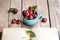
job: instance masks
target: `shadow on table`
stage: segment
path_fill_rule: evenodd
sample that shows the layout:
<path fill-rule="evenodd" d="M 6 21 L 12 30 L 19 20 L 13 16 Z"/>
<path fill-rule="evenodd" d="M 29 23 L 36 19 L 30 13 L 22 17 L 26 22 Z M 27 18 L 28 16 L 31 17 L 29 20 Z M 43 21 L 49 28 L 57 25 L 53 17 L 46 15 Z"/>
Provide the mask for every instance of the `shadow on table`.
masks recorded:
<path fill-rule="evenodd" d="M 59 40 L 60 40 L 60 34 L 59 36 Z"/>
<path fill-rule="evenodd" d="M 2 36 L 2 32 L 0 32 L 0 40 L 1 40 Z"/>

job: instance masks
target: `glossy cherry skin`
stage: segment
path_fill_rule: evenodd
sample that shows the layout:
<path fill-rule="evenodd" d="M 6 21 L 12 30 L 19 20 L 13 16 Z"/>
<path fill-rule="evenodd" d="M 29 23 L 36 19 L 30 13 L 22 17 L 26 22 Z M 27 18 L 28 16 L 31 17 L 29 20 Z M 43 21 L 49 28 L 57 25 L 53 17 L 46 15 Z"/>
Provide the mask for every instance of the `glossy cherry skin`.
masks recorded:
<path fill-rule="evenodd" d="M 10 23 L 15 24 L 16 23 L 16 19 L 12 19 L 12 22 Z"/>
<path fill-rule="evenodd" d="M 29 16 L 30 14 L 28 10 L 27 9 L 24 13 L 25 16 Z"/>
<path fill-rule="evenodd" d="M 47 18 L 42 18 L 42 22 L 46 22 L 47 20 Z"/>
<path fill-rule="evenodd" d="M 18 23 L 15 24 L 20 24 L 21 22 L 21 20 L 17 20 L 16 22 Z"/>
<path fill-rule="evenodd" d="M 37 16 L 37 14 L 34 13 L 33 16 L 35 19 Z"/>
<path fill-rule="evenodd" d="M 34 14 L 33 13 L 33 11 L 29 11 L 30 15 Z"/>
<path fill-rule="evenodd" d="M 33 16 L 31 15 L 29 15 L 29 20 L 33 20 Z"/>
<path fill-rule="evenodd" d="M 18 9 L 15 8 L 13 11 L 13 14 L 17 14 L 18 10 Z"/>

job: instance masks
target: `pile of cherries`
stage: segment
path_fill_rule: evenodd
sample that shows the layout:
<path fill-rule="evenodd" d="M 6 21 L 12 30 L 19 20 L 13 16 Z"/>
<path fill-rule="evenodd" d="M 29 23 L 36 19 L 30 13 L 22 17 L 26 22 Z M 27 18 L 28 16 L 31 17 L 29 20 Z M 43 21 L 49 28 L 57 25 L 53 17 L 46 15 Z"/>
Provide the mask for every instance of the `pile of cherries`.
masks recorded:
<path fill-rule="evenodd" d="M 28 10 L 24 10 L 22 13 L 23 17 L 28 20 L 32 20 L 36 18 L 38 14 L 37 13 L 35 10 L 31 10 L 31 7 L 29 7 Z M 18 13 L 18 9 L 16 8 L 11 8 L 8 10 L 8 14 L 9 13 L 17 14 Z M 14 24 L 19 24 L 23 21 L 19 19 L 18 20 L 14 19 L 13 19 L 12 19 L 11 23 Z M 41 21 L 45 23 L 47 20 L 46 18 L 42 18 L 42 20 Z"/>
<path fill-rule="evenodd" d="M 9 13 L 17 14 L 18 13 L 18 9 L 16 8 L 11 8 L 8 10 L 8 14 Z"/>
<path fill-rule="evenodd" d="M 37 13 L 34 9 L 32 12 L 31 7 L 29 7 L 28 10 L 24 10 L 23 13 L 23 17 L 28 20 L 32 20 L 36 18 L 37 17 Z M 44 22 L 44 24 L 47 20 L 47 18 L 42 18 L 41 22 Z"/>
<path fill-rule="evenodd" d="M 18 9 L 16 8 L 11 8 L 8 10 L 8 14 L 9 13 L 17 14 L 18 13 Z M 14 24 L 20 24 L 22 21 L 20 19 L 16 20 L 17 19 L 12 19 L 11 23 Z"/>
<path fill-rule="evenodd" d="M 31 7 L 29 7 L 28 10 L 24 10 L 23 13 L 23 17 L 28 20 L 32 20 L 36 18 L 37 17 L 37 13 L 34 9 L 32 12 Z M 47 20 L 47 18 L 42 18 L 41 22 L 44 22 L 44 24 Z"/>
<path fill-rule="evenodd" d="M 37 17 L 37 13 L 34 9 L 33 11 L 29 9 L 31 9 L 31 7 L 29 7 L 28 10 L 24 10 L 23 13 L 24 18 L 28 20 L 32 20 L 36 18 Z"/>
<path fill-rule="evenodd" d="M 20 24 L 22 21 L 20 19 L 16 20 L 17 19 L 12 19 L 12 22 L 10 23 L 15 24 Z"/>

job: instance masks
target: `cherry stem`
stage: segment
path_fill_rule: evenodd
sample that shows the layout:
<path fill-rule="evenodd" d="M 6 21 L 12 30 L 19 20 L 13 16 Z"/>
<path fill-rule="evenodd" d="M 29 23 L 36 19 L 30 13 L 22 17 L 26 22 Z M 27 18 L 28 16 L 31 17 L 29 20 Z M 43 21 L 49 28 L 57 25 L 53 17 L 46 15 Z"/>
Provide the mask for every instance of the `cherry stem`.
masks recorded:
<path fill-rule="evenodd" d="M 28 40 L 32 40 L 32 36 L 30 34 L 30 39 Z"/>

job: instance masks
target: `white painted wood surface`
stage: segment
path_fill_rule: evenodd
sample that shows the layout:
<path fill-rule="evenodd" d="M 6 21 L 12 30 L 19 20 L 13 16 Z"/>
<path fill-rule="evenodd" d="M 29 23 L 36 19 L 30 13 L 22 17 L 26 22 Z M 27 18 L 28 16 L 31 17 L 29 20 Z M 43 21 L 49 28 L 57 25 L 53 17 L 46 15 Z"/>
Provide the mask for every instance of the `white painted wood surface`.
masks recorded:
<path fill-rule="evenodd" d="M 8 12 L 7 12 L 10 6 L 10 0 L 0 0 L 0 28 L 1 30 L 0 31 L 2 31 L 2 28 L 8 27 L 8 20 L 9 16 L 8 18 Z"/>
<path fill-rule="evenodd" d="M 59 31 L 59 39 L 60 37 L 60 0 L 48 0 L 49 4 L 50 16 L 51 21 L 51 25 L 52 27 L 56 27 Z"/>
<path fill-rule="evenodd" d="M 45 23 L 44 23 L 40 21 L 40 26 L 43 27 L 50 27 L 49 19 L 49 15 L 48 10 L 47 0 L 37 0 L 37 9 L 38 11 L 36 12 L 41 13 L 43 18 L 47 18 L 47 22 Z"/>
<path fill-rule="evenodd" d="M 21 0 L 11 0 L 11 6 L 10 4 L 11 8 L 17 8 L 18 9 L 18 13 L 16 14 L 14 14 L 10 13 L 10 21 L 9 19 L 11 26 L 11 27 L 16 28 L 14 27 L 18 28 L 21 27 L 21 24 L 17 25 L 19 24 L 11 24 L 12 19 L 14 19 L 19 20 L 17 19 L 21 20 Z"/>
<path fill-rule="evenodd" d="M 55 27 L 60 30 L 60 0 L 48 0 L 49 4 L 50 15 L 51 25 L 53 27 Z"/>

